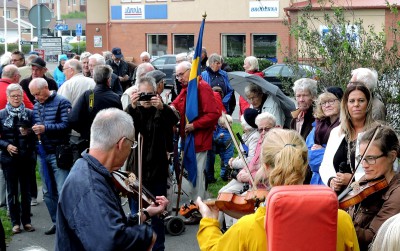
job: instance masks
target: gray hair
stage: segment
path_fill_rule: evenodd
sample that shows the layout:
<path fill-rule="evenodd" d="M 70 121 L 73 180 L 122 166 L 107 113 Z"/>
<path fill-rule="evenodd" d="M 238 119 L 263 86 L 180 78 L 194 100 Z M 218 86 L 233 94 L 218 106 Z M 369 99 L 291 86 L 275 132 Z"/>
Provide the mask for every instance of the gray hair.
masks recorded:
<path fill-rule="evenodd" d="M 20 91 L 21 93 L 22 94 L 23 94 L 23 90 L 21 86 L 18 84 L 9 84 L 6 89 L 6 92 L 7 96 L 10 96 L 11 92 L 16 91 Z"/>
<path fill-rule="evenodd" d="M 263 95 L 263 91 L 261 87 L 255 84 L 251 83 L 250 83 L 245 87 L 244 91 L 246 96 L 251 95 L 249 94 L 253 93 L 257 95 Z"/>
<path fill-rule="evenodd" d="M 99 149 L 105 151 L 111 150 L 114 146 L 121 138 L 126 137 L 130 139 L 134 139 L 134 130 L 133 121 L 131 116 L 125 112 L 116 108 L 108 108 L 102 110 L 98 112 L 93 122 L 91 127 L 90 140 L 90 148 Z"/>
<path fill-rule="evenodd" d="M 139 64 L 139 65 L 136 70 L 136 80 L 135 85 L 137 84 L 139 79 L 147 73 L 154 70 L 154 66 L 150 63 L 146 63 L 148 62 L 144 63 Z"/>
<path fill-rule="evenodd" d="M 3 78 L 7 78 L 11 79 L 15 77 L 15 75 L 19 73 L 18 67 L 12 64 L 8 64 L 10 65 L 6 65 L 3 69 L 1 77 Z"/>
<path fill-rule="evenodd" d="M 258 59 L 256 57 L 252 56 L 249 56 L 244 59 L 244 63 L 249 63 L 250 67 L 249 71 L 250 70 L 253 71 L 257 71 L 259 70 L 259 66 Z"/>
<path fill-rule="evenodd" d="M 107 84 L 108 80 L 109 79 L 110 79 L 113 72 L 111 66 L 107 65 L 98 65 L 97 67 L 96 65 L 93 71 L 93 79 L 96 83 L 97 84 Z"/>
<path fill-rule="evenodd" d="M 192 65 L 191 63 L 187 61 L 184 61 L 176 65 L 175 69 L 177 69 L 177 68 L 182 66 L 183 67 L 186 69 L 191 69 Z"/>
<path fill-rule="evenodd" d="M 110 51 L 105 51 L 103 52 L 103 56 L 107 62 L 107 60 L 110 60 L 112 59 L 112 52 Z"/>
<path fill-rule="evenodd" d="M 185 61 L 187 61 L 187 55 L 189 54 L 185 53 L 180 53 L 176 55 L 176 62 L 179 63 Z"/>
<path fill-rule="evenodd" d="M 223 61 L 222 56 L 215 53 L 214 53 L 210 55 L 208 59 L 208 61 L 209 65 L 210 65 L 216 62 L 222 63 Z"/>
<path fill-rule="evenodd" d="M 80 55 L 80 60 L 81 62 L 85 59 L 90 57 L 92 54 L 89 52 L 86 51 L 84 52 Z"/>
<path fill-rule="evenodd" d="M 295 81 L 294 83 L 293 90 L 295 95 L 297 91 L 309 91 L 313 99 L 317 98 L 318 94 L 317 83 L 317 81 L 309 78 L 302 78 Z"/>
<path fill-rule="evenodd" d="M 377 87 L 378 75 L 377 71 L 373 69 L 365 68 L 358 68 L 351 71 L 352 78 L 355 77 L 357 82 L 361 82 L 365 84 L 370 91 L 373 92 L 376 87 Z"/>
<path fill-rule="evenodd" d="M 154 78 L 152 77 L 147 76 L 147 77 L 145 76 L 138 79 L 138 89 L 139 89 L 141 85 L 148 85 L 153 87 L 153 91 L 155 91 L 157 88 L 157 86 Z"/>
<path fill-rule="evenodd" d="M 241 115 L 240 122 L 241 120 L 241 126 L 244 127 L 245 130 L 250 130 L 254 129 L 255 131 L 255 128 L 251 127 L 246 121 L 244 118 L 244 115 Z"/>
<path fill-rule="evenodd" d="M 65 64 L 67 64 L 68 62 L 69 67 L 73 69 L 74 73 L 82 73 L 82 63 L 76 59 L 69 59 L 71 60 L 67 60 Z"/>
<path fill-rule="evenodd" d="M 91 59 L 95 59 L 96 61 L 96 65 L 105 65 L 106 63 L 105 57 L 97 53 L 96 54 L 92 54 L 89 58 L 89 60 Z"/>
<path fill-rule="evenodd" d="M 140 58 L 147 57 L 148 57 L 150 60 L 151 56 L 147 51 L 145 51 L 140 54 Z"/>
<path fill-rule="evenodd" d="M 260 114 L 256 117 L 255 122 L 256 125 L 259 126 L 260 122 L 266 120 L 267 120 L 271 121 L 274 125 L 275 127 L 276 123 L 276 119 L 275 116 L 268 112 L 264 112 Z"/>
<path fill-rule="evenodd" d="M 10 56 L 12 55 L 11 52 L 5 52 L 0 58 L 0 63 L 2 66 L 10 64 L 11 62 L 12 57 Z"/>
<path fill-rule="evenodd" d="M 388 219 L 381 225 L 369 250 L 374 251 L 385 251 L 400 250 L 400 214 L 396 214 Z"/>
<path fill-rule="evenodd" d="M 48 88 L 48 84 L 46 80 L 43 78 L 35 78 L 31 80 L 29 84 L 29 89 L 34 86 L 40 90 L 45 89 L 43 88 Z"/>

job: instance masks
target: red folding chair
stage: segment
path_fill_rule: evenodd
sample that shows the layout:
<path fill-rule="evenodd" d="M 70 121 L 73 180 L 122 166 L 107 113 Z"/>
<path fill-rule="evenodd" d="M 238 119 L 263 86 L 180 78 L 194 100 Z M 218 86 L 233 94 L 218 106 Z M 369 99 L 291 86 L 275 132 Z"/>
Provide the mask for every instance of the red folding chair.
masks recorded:
<path fill-rule="evenodd" d="M 334 251 L 336 250 L 338 202 L 336 194 L 329 188 L 324 186 L 302 185 L 285 186 L 273 187 L 268 195 L 266 202 L 266 219 L 265 226 L 267 237 L 269 251 Z"/>

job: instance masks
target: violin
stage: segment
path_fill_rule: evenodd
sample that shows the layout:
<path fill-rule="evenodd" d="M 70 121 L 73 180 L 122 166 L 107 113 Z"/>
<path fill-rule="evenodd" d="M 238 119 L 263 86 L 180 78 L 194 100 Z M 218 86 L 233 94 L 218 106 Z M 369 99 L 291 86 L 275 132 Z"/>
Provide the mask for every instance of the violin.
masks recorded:
<path fill-rule="evenodd" d="M 238 219 L 245 215 L 249 214 L 254 213 L 255 209 L 259 206 L 261 202 L 265 201 L 265 200 L 269 192 L 265 189 L 260 189 L 256 190 L 248 191 L 243 195 L 231 193 L 220 193 L 216 199 L 212 199 L 203 201 L 206 205 L 211 206 L 215 205 L 219 210 L 232 217 Z M 179 213 L 184 217 L 188 218 L 193 212 L 198 211 L 198 206 L 192 201 L 190 201 L 189 205 L 185 204 L 181 207 Z"/>
<path fill-rule="evenodd" d="M 339 195 L 339 209 L 346 209 L 361 202 L 366 198 L 371 195 L 387 187 L 388 187 L 388 183 L 384 176 L 370 181 L 366 180 L 363 180 L 364 176 L 360 179 L 360 182 L 354 182 L 349 188 L 350 191 L 344 195 L 342 199 Z"/>
<path fill-rule="evenodd" d="M 136 178 L 136 176 L 134 173 L 118 170 L 117 171 L 113 171 L 111 174 L 113 178 L 114 182 L 115 185 L 118 191 L 123 195 L 128 196 L 132 196 L 136 199 L 139 199 L 139 182 Z M 148 206 L 156 201 L 155 196 L 151 193 L 145 188 L 143 186 L 142 191 L 142 202 L 144 207 Z"/>

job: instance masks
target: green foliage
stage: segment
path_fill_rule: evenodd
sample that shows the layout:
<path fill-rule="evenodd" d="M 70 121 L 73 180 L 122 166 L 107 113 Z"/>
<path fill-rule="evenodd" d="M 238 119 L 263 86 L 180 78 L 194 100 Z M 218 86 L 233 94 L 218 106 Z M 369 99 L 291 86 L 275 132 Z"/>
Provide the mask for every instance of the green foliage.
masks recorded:
<path fill-rule="evenodd" d="M 228 183 L 228 182 L 223 181 L 219 176 L 221 167 L 220 164 L 220 159 L 219 155 L 216 155 L 215 164 L 214 163 L 215 170 L 215 174 L 214 174 L 217 179 L 217 182 L 208 185 L 208 191 L 214 199 L 215 198 L 216 198 L 220 189 Z M 243 131 L 241 126 L 240 123 L 233 123 L 232 126 L 233 133 L 236 135 L 237 132 L 239 132 L 241 135 Z M 234 150 L 234 157 L 238 155 L 237 152 L 236 147 Z"/>
<path fill-rule="evenodd" d="M 72 12 L 61 16 L 63 20 L 64 19 L 85 19 L 86 17 L 86 12 L 82 12 L 74 11 L 76 12 Z"/>
<path fill-rule="evenodd" d="M 14 43 L 6 45 L 9 48 L 7 48 L 9 52 L 11 52 L 15 50 L 18 50 L 19 48 L 18 44 Z M 29 45 L 22 45 L 21 48 L 24 54 L 26 54 L 30 52 L 31 50 L 31 46 Z M 4 44 L 0 44 L 0 55 L 3 55 L 5 52 L 5 46 Z"/>
<path fill-rule="evenodd" d="M 229 58 L 224 58 L 224 62 L 225 62 L 231 67 L 232 71 L 244 71 L 243 66 L 245 57 L 227 57 Z M 258 59 L 260 72 L 261 71 L 268 67 L 272 65 L 272 62 L 268 60 L 264 59 Z"/>
<path fill-rule="evenodd" d="M 381 98 L 388 108 L 387 121 L 398 130 L 400 125 L 398 116 L 398 106 L 400 99 L 400 77 L 399 38 L 399 21 L 397 6 L 387 4 L 395 18 L 386 29 L 389 33 L 385 33 L 385 27 L 379 29 L 371 25 L 365 25 L 362 19 L 356 16 L 354 12 L 346 6 L 336 7 L 333 0 L 318 1 L 322 6 L 317 12 L 312 10 L 310 5 L 298 12 L 298 16 L 290 21 L 285 21 L 290 33 L 297 41 L 297 51 L 290 51 L 285 48 L 280 48 L 286 56 L 285 61 L 294 65 L 298 64 L 300 60 L 304 63 L 324 69 L 316 73 L 320 90 L 328 86 L 339 86 L 345 88 L 350 79 L 351 70 L 362 67 L 375 69 L 378 73 L 379 79 L 378 87 L 374 94 Z M 326 26 L 327 32 L 321 34 L 320 30 L 321 26 Z"/>
<path fill-rule="evenodd" d="M 79 49 L 78 47 L 78 43 L 75 43 L 71 44 L 73 48 L 71 51 L 75 53 L 80 54 L 85 51 L 86 51 L 86 41 L 83 41 L 79 42 Z"/>
<path fill-rule="evenodd" d="M 7 216 L 7 210 L 5 209 L 0 209 L 0 218 L 5 232 L 6 242 L 7 243 L 9 243 L 11 241 L 12 229 L 12 225 L 10 219 L 11 218 Z"/>

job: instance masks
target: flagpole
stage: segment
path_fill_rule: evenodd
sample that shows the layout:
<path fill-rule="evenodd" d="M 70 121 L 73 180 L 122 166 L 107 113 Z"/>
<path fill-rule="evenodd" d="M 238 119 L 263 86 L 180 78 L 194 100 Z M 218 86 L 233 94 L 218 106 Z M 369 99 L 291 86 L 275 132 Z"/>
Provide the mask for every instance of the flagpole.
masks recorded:
<path fill-rule="evenodd" d="M 20 19 L 21 21 L 20 12 L 20 0 L 17 0 L 17 10 L 18 14 L 17 12 L 18 22 L 18 41 L 19 51 L 23 51 L 20 49 L 22 48 L 21 45 L 21 23 Z"/>
<path fill-rule="evenodd" d="M 6 12 L 7 14 L 6 9 L 6 4 L 7 0 L 4 0 L 3 3 L 4 8 L 3 9 L 4 25 L 4 31 L 5 47 L 5 52 L 9 51 L 8 50 L 7 35 L 7 21 Z"/>

